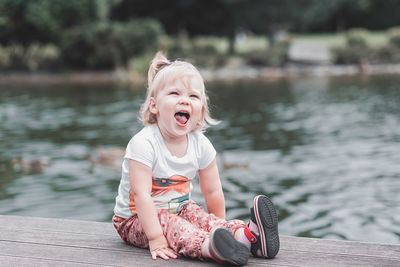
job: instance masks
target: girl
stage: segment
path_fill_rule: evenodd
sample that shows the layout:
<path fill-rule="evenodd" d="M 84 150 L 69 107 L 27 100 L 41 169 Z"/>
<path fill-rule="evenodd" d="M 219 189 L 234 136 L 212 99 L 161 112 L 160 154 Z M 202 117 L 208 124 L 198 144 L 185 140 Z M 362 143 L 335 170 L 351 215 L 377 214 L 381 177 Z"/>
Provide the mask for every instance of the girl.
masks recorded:
<path fill-rule="evenodd" d="M 209 126 L 218 123 L 209 115 L 208 101 L 203 80 L 199 72 L 192 64 L 182 61 L 170 61 L 159 51 L 153 59 L 148 72 L 148 87 L 146 99 L 141 109 L 141 119 L 146 126 L 131 139 L 127 146 L 122 167 L 122 174 L 114 211 L 113 223 L 122 240 L 137 247 L 149 248 L 153 259 L 161 258 L 167 260 L 181 255 L 193 258 L 212 259 L 219 263 L 225 263 L 237 265 L 246 265 L 251 250 L 254 256 L 273 258 L 279 250 L 279 239 L 276 213 L 271 201 L 266 196 L 256 196 L 251 211 L 251 219 L 248 225 L 239 220 L 225 221 L 225 202 L 216 161 L 216 150 L 202 132 Z M 192 181 L 198 173 L 200 186 L 207 208 L 207 213 L 191 199 Z"/>

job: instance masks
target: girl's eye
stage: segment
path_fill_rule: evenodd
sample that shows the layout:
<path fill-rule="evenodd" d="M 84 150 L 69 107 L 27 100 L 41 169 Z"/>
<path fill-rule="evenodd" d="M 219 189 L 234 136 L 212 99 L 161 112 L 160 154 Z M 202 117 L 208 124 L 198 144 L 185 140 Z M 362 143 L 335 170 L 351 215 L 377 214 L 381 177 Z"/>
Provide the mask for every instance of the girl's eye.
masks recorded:
<path fill-rule="evenodd" d="M 173 95 L 178 95 L 178 93 L 176 91 L 172 91 L 168 94 Z"/>
<path fill-rule="evenodd" d="M 200 99 L 201 98 L 197 95 L 193 94 L 189 96 L 192 98 Z"/>

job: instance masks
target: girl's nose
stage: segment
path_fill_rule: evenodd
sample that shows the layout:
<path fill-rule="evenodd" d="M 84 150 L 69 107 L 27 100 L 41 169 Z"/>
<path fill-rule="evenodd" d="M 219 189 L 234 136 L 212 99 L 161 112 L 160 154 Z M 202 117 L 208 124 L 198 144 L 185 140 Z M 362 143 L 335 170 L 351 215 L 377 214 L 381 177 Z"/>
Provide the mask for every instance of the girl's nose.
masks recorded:
<path fill-rule="evenodd" d="M 179 101 L 179 104 L 186 105 L 190 104 L 189 103 L 189 101 L 187 97 L 181 97 Z"/>

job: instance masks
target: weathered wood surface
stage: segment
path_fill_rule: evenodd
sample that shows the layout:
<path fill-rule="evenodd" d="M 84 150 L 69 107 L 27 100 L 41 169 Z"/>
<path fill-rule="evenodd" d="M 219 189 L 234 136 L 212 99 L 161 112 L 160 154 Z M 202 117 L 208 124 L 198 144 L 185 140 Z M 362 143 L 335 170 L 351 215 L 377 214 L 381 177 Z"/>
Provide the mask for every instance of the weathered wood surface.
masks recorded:
<path fill-rule="evenodd" d="M 106 223 L 70 220 L 0 215 L 0 266 L 173 266 L 217 266 L 213 263 L 186 259 L 182 258 L 166 262 L 162 260 L 152 260 L 148 250 L 140 249 L 127 245 L 119 239 L 111 223 Z M 381 244 L 318 239 L 281 236 L 281 250 L 275 259 L 269 260 L 250 258 L 248 266 L 368 266 L 400 266 L 400 245 L 392 244 Z"/>

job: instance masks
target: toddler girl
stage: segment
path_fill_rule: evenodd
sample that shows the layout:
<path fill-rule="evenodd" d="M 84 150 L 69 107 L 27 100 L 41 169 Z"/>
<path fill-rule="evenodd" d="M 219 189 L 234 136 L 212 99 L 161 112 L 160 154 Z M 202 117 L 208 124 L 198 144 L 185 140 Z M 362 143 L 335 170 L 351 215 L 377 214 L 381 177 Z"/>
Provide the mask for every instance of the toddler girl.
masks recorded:
<path fill-rule="evenodd" d="M 128 143 L 122 167 L 122 174 L 114 211 L 113 223 L 122 240 L 137 247 L 149 248 L 153 259 L 161 258 L 167 260 L 181 255 L 193 258 L 214 260 L 219 263 L 242 265 L 247 263 L 250 252 L 257 257 L 274 258 L 279 249 L 279 239 L 276 213 L 272 203 L 266 196 L 258 196 L 254 198 L 250 221 L 247 225 L 241 220 L 225 220 L 225 202 L 216 161 L 216 152 L 210 141 L 202 132 L 209 126 L 217 123 L 210 115 L 204 82 L 198 70 L 190 63 L 183 61 L 170 61 L 159 51 L 153 59 L 148 72 L 148 87 L 146 99 L 141 109 L 141 119 L 145 126 Z M 207 213 L 191 199 L 192 180 L 199 175 L 199 183 L 207 208 Z"/>

